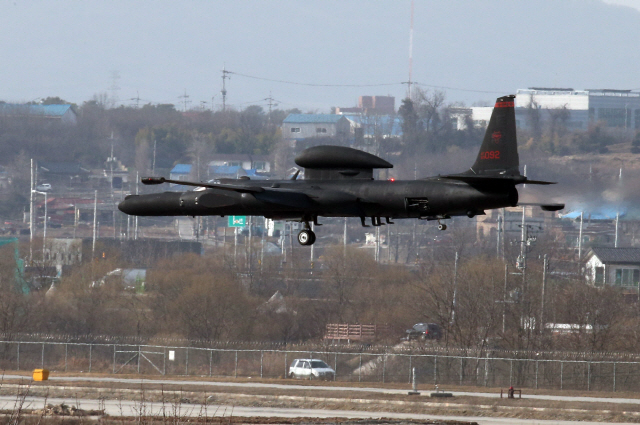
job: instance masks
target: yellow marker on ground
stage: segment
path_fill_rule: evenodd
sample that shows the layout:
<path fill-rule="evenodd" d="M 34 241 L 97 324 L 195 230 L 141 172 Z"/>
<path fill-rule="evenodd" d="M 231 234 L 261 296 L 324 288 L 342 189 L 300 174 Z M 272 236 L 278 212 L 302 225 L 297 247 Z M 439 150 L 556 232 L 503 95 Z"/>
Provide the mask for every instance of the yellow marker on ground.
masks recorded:
<path fill-rule="evenodd" d="M 49 374 L 49 370 L 45 369 L 34 369 L 33 374 L 33 380 L 36 381 L 43 381 L 48 380 Z"/>

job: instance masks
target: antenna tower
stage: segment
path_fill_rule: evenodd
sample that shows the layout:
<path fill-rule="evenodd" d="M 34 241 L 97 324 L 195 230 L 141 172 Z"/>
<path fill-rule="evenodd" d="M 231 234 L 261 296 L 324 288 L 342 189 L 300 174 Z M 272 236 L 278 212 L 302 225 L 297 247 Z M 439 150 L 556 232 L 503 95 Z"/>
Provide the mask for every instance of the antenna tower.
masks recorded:
<path fill-rule="evenodd" d="M 187 99 L 190 97 L 186 92 L 186 89 L 184 89 L 184 95 L 178 97 L 181 99 L 183 99 L 184 106 L 184 110 L 186 113 L 187 109 L 187 104 L 191 102 Z"/>
<path fill-rule="evenodd" d="M 136 109 L 140 108 L 139 107 L 139 102 L 140 100 L 139 95 L 139 91 L 137 91 L 137 94 L 135 98 L 132 98 L 129 100 L 136 101 Z"/>
<path fill-rule="evenodd" d="M 412 67 L 413 57 L 412 59 L 413 53 L 413 36 L 414 14 L 414 0 L 411 0 L 411 11 L 410 26 L 409 49 L 409 69 L 408 90 L 407 97 L 412 101 Z"/>
<path fill-rule="evenodd" d="M 226 67 L 223 67 L 222 74 L 222 78 L 223 86 L 221 91 L 222 97 L 222 107 L 223 113 L 226 109 L 226 93 L 227 95 L 226 86 L 226 79 L 231 79 L 228 75 L 230 72 L 226 70 Z"/>

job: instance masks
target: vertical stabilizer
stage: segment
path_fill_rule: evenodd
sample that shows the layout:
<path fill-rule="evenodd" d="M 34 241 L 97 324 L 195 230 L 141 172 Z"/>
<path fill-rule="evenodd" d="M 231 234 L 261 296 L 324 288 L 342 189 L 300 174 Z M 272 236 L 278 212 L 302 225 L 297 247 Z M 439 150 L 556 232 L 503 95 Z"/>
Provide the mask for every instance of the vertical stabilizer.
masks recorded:
<path fill-rule="evenodd" d="M 513 176 L 520 175 L 519 168 L 519 159 L 517 149 L 516 127 L 514 105 L 515 95 L 508 95 L 497 99 L 486 131 L 480 151 L 475 162 L 469 171 L 464 174 L 489 175 L 496 175 Z"/>

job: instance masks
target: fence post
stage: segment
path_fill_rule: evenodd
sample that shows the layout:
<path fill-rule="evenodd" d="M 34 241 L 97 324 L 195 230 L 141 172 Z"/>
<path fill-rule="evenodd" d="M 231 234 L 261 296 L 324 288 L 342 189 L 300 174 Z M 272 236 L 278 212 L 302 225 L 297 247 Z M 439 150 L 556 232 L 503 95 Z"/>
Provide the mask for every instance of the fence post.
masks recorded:
<path fill-rule="evenodd" d="M 337 375 L 337 353 L 338 352 L 334 353 L 334 381 L 336 381 Z"/>
<path fill-rule="evenodd" d="M 288 373 L 287 366 L 288 368 L 287 354 L 288 354 L 286 350 L 284 353 L 284 375 L 285 379 L 288 378 Z"/>
<path fill-rule="evenodd" d="M 210 353 L 209 364 L 209 377 L 213 376 L 212 375 L 212 349 L 209 349 Z"/>
<path fill-rule="evenodd" d="M 587 373 L 588 385 L 588 391 L 592 390 L 591 389 L 590 381 L 591 375 L 591 371 L 590 362 L 587 362 L 588 370 L 587 369 L 588 375 Z"/>
<path fill-rule="evenodd" d="M 113 366 L 112 373 L 115 374 L 116 364 L 116 346 L 114 343 L 113 348 Z"/>
<path fill-rule="evenodd" d="M 489 358 L 487 357 L 485 357 L 485 369 L 484 386 L 487 387 L 488 385 L 488 374 L 489 368 L 488 366 L 489 362 Z"/>
<path fill-rule="evenodd" d="M 167 347 L 163 347 L 163 376 L 166 376 L 166 355 Z"/>
<path fill-rule="evenodd" d="M 20 370 L 20 342 L 18 342 L 17 345 L 17 370 Z"/>
<path fill-rule="evenodd" d="M 185 368 L 185 375 L 188 375 L 189 359 L 189 347 L 186 347 L 186 351 Z"/>
<path fill-rule="evenodd" d="M 359 359 L 359 366 L 358 370 L 359 372 L 358 379 L 359 377 L 359 382 L 361 382 L 362 363 L 362 355 L 360 352 Z"/>
<path fill-rule="evenodd" d="M 560 388 L 562 391 L 563 387 L 563 363 L 561 360 L 560 365 Z"/>
<path fill-rule="evenodd" d="M 92 369 L 92 344 L 89 344 L 89 373 L 91 373 Z"/>
<path fill-rule="evenodd" d="M 510 372 L 509 385 L 512 386 L 513 384 L 512 380 L 513 370 L 513 360 L 510 360 Z"/>
<path fill-rule="evenodd" d="M 139 344 L 138 348 L 137 365 L 137 373 L 140 374 L 140 363 L 141 351 L 141 347 Z"/>
<path fill-rule="evenodd" d="M 260 377 L 263 378 L 263 351 L 261 349 L 260 353 L 261 355 L 260 362 Z"/>
<path fill-rule="evenodd" d="M 539 364 L 538 360 L 536 360 L 536 364 L 535 371 L 536 375 L 535 376 L 535 388 L 538 389 L 538 372 Z"/>
<path fill-rule="evenodd" d="M 460 374 L 459 385 L 462 386 L 463 382 L 463 359 L 464 358 L 460 357 Z"/>
<path fill-rule="evenodd" d="M 236 350 L 235 353 L 235 372 L 234 374 L 236 379 L 238 375 L 238 350 Z"/>
<path fill-rule="evenodd" d="M 437 356 L 434 356 L 434 385 L 437 385 Z"/>
<path fill-rule="evenodd" d="M 65 343 L 65 373 L 67 370 L 67 366 L 68 350 L 68 343 Z"/>
<path fill-rule="evenodd" d="M 386 365 L 386 355 L 384 354 L 382 354 L 383 363 L 383 367 L 382 382 L 385 383 Z"/>
<path fill-rule="evenodd" d="M 45 343 L 42 343 L 42 347 L 41 362 L 41 368 L 44 369 L 44 357 Z"/>
<path fill-rule="evenodd" d="M 614 362 L 613 365 L 613 392 L 616 392 L 616 362 Z"/>
<path fill-rule="evenodd" d="M 412 383 L 413 368 L 412 367 L 412 357 L 413 356 L 409 355 L 409 383 Z"/>

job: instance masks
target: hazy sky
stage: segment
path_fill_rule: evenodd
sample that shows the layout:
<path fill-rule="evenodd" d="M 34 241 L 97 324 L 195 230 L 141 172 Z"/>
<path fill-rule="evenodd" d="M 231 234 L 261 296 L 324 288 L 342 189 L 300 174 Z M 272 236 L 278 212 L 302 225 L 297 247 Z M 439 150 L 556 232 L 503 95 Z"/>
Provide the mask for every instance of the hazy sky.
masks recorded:
<path fill-rule="evenodd" d="M 234 75 L 227 82 L 228 104 L 241 108 L 254 103 L 265 106 L 270 93 L 281 107 L 328 112 L 331 106 L 354 106 L 359 95 L 395 95 L 398 105 L 406 90 L 408 75 L 410 0 L 378 1 L 359 0 L 181 1 L 154 0 L 124 1 L 40 1 L 0 0 L 0 101 L 21 102 L 55 95 L 79 104 L 99 93 L 110 93 L 115 81 L 120 102 L 131 105 L 139 94 L 142 103 L 180 103 L 185 89 L 192 108 L 203 101 L 220 106 L 221 72 L 223 66 L 233 72 L 266 79 L 322 85 L 378 84 L 374 87 L 320 87 L 279 83 Z M 640 0 L 463 0 L 457 1 L 415 0 L 412 80 L 427 85 L 445 87 L 449 101 L 491 102 L 495 97 L 531 86 L 640 89 Z"/>

